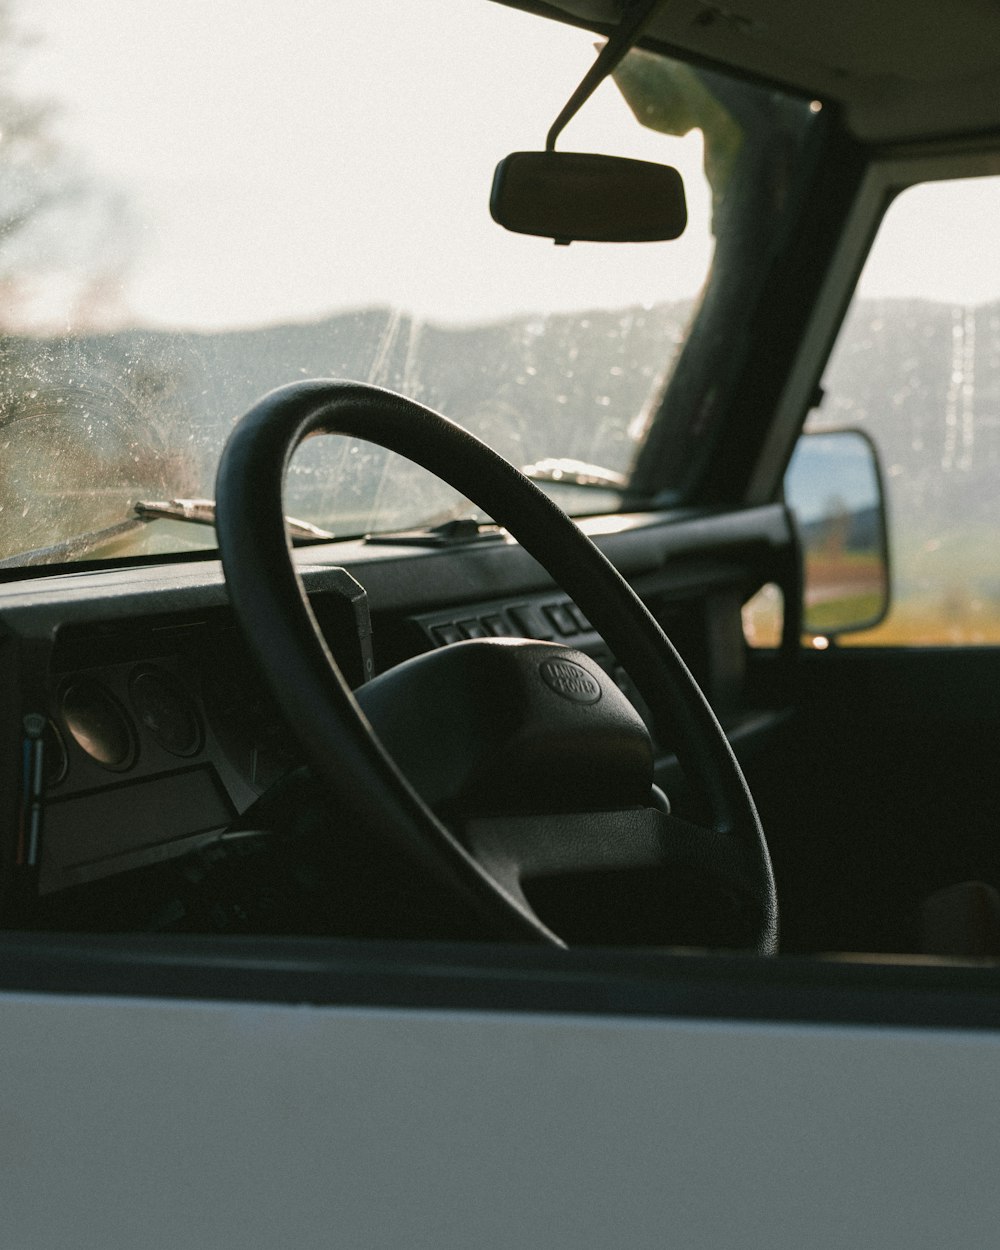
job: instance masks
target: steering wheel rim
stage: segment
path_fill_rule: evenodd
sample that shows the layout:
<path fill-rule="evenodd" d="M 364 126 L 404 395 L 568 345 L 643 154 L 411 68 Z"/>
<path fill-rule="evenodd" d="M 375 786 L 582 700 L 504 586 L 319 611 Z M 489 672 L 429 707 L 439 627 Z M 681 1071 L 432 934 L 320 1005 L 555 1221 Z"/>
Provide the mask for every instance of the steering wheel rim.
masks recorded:
<path fill-rule="evenodd" d="M 316 434 L 337 434 L 370 441 L 420 464 L 472 500 L 519 542 L 577 603 L 636 684 L 658 725 L 669 725 L 686 778 L 704 800 L 711 822 L 700 829 L 712 857 L 727 859 L 725 876 L 739 880 L 752 914 L 750 947 L 762 955 L 777 949 L 777 903 L 769 855 L 755 806 L 731 747 L 694 678 L 652 615 L 613 565 L 552 500 L 486 444 L 436 412 L 391 391 L 355 382 L 315 380 L 293 383 L 266 394 L 236 425 L 221 456 L 217 478 L 217 537 L 231 604 L 258 664 L 310 763 L 346 815 L 372 826 L 493 927 L 500 937 L 563 944 L 522 900 L 503 888 L 424 803 L 379 741 L 329 653 L 296 570 L 284 521 L 283 486 L 289 462 L 299 443 Z"/>

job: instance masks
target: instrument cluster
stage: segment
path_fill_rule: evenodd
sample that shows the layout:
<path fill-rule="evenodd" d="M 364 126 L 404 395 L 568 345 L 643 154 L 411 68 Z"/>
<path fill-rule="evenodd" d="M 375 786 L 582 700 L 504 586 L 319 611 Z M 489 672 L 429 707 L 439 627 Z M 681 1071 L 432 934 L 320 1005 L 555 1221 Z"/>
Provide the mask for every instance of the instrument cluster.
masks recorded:
<path fill-rule="evenodd" d="M 93 664 L 53 674 L 46 727 L 38 744 L 43 780 L 40 889 L 45 893 L 179 853 L 225 828 L 297 760 L 279 715 L 258 686 L 254 673 L 231 631 L 202 630 L 177 637 L 174 649 L 151 657 L 140 654 L 150 646 L 136 646 L 137 657 L 114 664 Z"/>

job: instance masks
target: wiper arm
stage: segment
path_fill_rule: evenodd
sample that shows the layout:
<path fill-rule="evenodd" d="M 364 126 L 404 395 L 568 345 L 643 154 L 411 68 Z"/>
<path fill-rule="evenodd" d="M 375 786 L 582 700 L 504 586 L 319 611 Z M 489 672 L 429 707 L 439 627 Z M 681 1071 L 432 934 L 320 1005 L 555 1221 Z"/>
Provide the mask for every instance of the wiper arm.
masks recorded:
<path fill-rule="evenodd" d="M 406 530 L 370 533 L 365 536 L 366 543 L 443 547 L 487 540 L 510 540 L 507 531 L 489 521 L 481 521 L 471 517 L 453 517 L 436 524 L 426 523 Z M 571 458 L 548 458 L 522 466 L 519 471 L 527 477 L 540 483 L 609 490 L 620 493 L 628 490 L 628 481 L 625 475 L 617 471 Z"/>
<path fill-rule="evenodd" d="M 510 540 L 507 531 L 491 522 L 480 522 L 472 518 L 456 518 L 431 526 L 421 526 L 407 530 L 378 532 L 365 534 L 365 542 L 369 544 L 402 545 L 429 547 L 448 547 L 483 541 Z"/>
<path fill-rule="evenodd" d="M 559 483 L 581 487 L 595 487 L 620 491 L 628 489 L 628 481 L 625 475 L 617 471 L 568 457 L 548 458 L 521 467 L 520 471 L 527 477 L 535 481 L 550 483 Z"/>
<path fill-rule="evenodd" d="M 216 520 L 216 505 L 213 500 L 176 498 L 165 501 L 137 501 L 133 508 L 138 517 L 145 520 L 163 518 L 183 520 L 206 525 L 214 525 Z M 292 536 L 305 539 L 330 540 L 336 538 L 333 533 L 301 520 L 286 515 L 285 520 L 287 529 Z"/>

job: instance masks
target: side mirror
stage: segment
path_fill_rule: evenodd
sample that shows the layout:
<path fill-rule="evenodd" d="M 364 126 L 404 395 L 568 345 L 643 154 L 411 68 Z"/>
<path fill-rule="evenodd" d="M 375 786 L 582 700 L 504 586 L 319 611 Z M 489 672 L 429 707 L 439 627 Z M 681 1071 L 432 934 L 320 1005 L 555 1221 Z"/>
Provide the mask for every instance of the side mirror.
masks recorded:
<path fill-rule="evenodd" d="M 808 634 L 830 636 L 874 627 L 885 617 L 889 606 L 889 563 L 884 492 L 876 448 L 868 436 L 859 431 L 847 429 L 803 434 L 797 444 L 784 479 L 785 499 L 796 520 L 803 551 L 804 567 L 803 628 Z"/>
<path fill-rule="evenodd" d="M 683 181 L 676 168 L 610 155 L 549 150 L 513 153 L 500 162 L 495 171 L 490 200 L 490 213 L 496 222 L 510 231 L 550 238 L 563 245 L 575 240 L 601 242 L 642 242 L 679 238 L 688 221 Z"/>

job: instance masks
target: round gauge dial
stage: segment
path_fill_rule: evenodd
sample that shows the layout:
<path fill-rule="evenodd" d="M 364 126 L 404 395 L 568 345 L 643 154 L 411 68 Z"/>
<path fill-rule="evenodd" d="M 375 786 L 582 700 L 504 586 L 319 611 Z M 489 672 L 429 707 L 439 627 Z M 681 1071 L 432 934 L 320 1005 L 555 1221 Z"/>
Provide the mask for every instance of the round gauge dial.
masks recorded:
<path fill-rule="evenodd" d="M 129 685 L 132 705 L 140 722 L 164 749 L 177 756 L 191 756 L 199 750 L 202 742 L 201 722 L 194 702 L 180 681 L 173 673 L 161 668 L 150 666 L 141 669 L 132 675 Z"/>
<path fill-rule="evenodd" d="M 127 714 L 111 693 L 95 679 L 82 678 L 74 680 L 66 687 L 61 700 L 62 720 L 67 730 L 80 747 L 92 758 L 106 767 L 120 772 L 130 767 L 135 757 L 135 740 Z"/>

